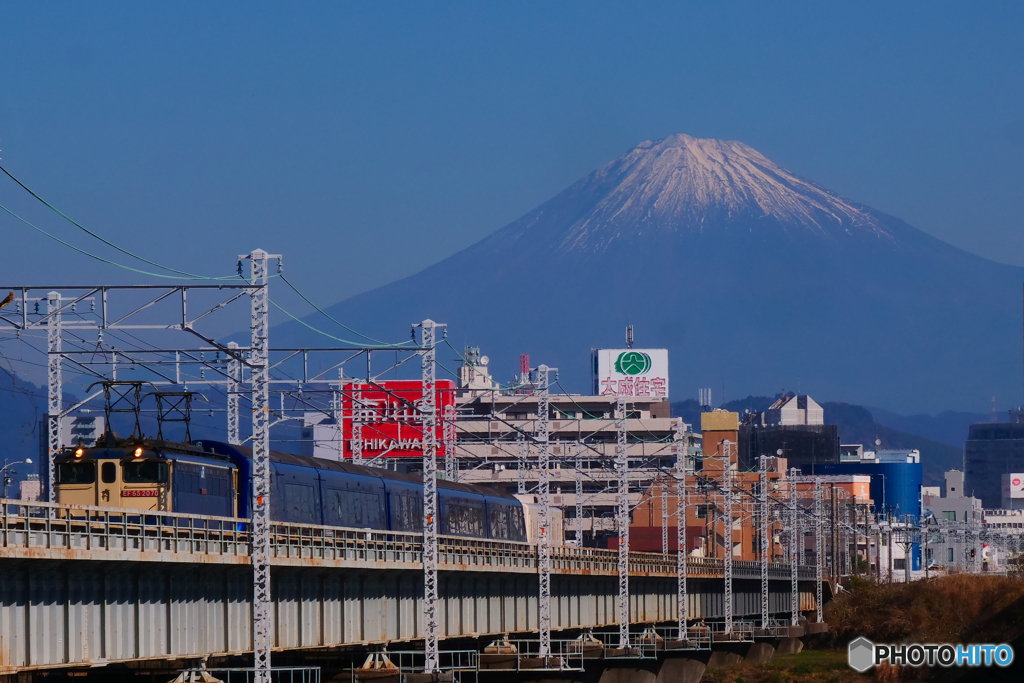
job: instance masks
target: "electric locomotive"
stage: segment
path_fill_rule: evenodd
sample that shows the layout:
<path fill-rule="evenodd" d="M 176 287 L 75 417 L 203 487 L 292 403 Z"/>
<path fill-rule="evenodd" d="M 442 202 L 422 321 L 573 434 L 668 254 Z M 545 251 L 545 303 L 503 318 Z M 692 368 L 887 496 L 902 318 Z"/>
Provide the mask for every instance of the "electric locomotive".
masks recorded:
<path fill-rule="evenodd" d="M 209 440 L 181 443 L 149 439 L 119 441 L 108 437 L 112 444 L 100 443 L 96 447 L 67 449 L 55 460 L 57 502 L 120 508 L 247 518 L 251 516 L 252 449 Z M 270 518 L 275 521 L 366 529 L 422 532 L 423 488 L 421 476 L 272 451 L 270 455 Z M 528 536 L 523 504 L 513 496 L 490 488 L 443 481 L 438 481 L 439 533 L 447 535 L 526 542 Z"/>

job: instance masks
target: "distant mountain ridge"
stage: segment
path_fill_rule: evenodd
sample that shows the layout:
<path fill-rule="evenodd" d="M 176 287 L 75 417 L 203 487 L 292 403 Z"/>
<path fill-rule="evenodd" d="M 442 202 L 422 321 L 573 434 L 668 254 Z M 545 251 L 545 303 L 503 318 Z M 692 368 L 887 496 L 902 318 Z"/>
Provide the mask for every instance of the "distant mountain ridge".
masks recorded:
<path fill-rule="evenodd" d="M 742 143 L 677 136 L 642 143 L 499 231 L 421 272 L 329 307 L 330 315 L 374 338 L 404 339 L 410 324 L 426 318 L 447 323 L 450 337 L 482 348 L 499 380 L 515 374 L 520 352 L 560 370 L 563 385 L 575 391 L 588 391 L 590 348 L 620 346 L 624 325 L 634 324 L 638 347 L 669 348 L 673 395 L 694 395 L 698 387 L 727 385 L 762 391 L 799 382 L 814 395 L 836 395 L 906 413 L 984 405 L 990 395 L 1015 395 L 1021 370 L 1019 300 L 1024 269 L 997 264 L 948 245 L 891 216 L 837 195 L 784 169 Z M 296 322 L 274 326 L 274 345 L 301 346 L 325 341 Z M 329 329 L 332 323 L 312 314 L 306 322 Z"/>

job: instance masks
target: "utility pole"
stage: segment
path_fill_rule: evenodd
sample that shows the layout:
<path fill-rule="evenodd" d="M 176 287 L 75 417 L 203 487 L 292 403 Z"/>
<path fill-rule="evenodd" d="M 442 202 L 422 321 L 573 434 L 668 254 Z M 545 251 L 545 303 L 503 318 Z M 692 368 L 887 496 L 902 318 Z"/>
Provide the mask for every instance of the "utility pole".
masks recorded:
<path fill-rule="evenodd" d="M 61 329 L 62 319 L 60 307 L 61 296 L 57 291 L 50 291 L 47 296 L 48 388 L 48 469 L 47 489 L 50 502 L 56 502 L 55 473 L 55 458 L 59 456 L 61 447 L 60 424 L 62 397 L 62 342 Z M 27 308 L 27 300 L 22 303 Z M 107 431 L 112 431 L 108 424 Z"/>
<path fill-rule="evenodd" d="M 239 261 L 246 259 L 250 260 L 251 331 L 250 376 L 252 397 L 252 546 L 251 560 L 254 573 L 253 633 L 255 679 L 256 683 L 270 683 L 271 653 L 271 614 L 270 535 L 270 480 L 269 331 L 268 261 L 276 258 L 280 270 L 282 257 L 257 249 L 247 255 L 239 255 Z"/>
<path fill-rule="evenodd" d="M 227 346 L 230 351 L 227 366 L 227 421 L 228 443 L 235 445 L 241 445 L 239 415 L 239 410 L 242 375 L 242 364 L 238 356 L 238 344 L 230 341 Z"/>
<path fill-rule="evenodd" d="M 760 455 L 760 487 L 759 496 L 761 568 L 761 617 L 762 629 L 769 629 L 769 573 L 768 569 L 769 561 L 770 530 L 768 484 L 767 475 L 767 456 Z"/>
<path fill-rule="evenodd" d="M 423 518 L 424 538 L 423 542 L 425 673 L 433 673 L 439 668 L 438 580 L 437 573 L 438 551 L 437 444 L 436 367 L 436 329 L 443 326 L 428 319 L 420 323 L 422 354 L 421 359 L 423 398 L 421 405 L 423 444 L 423 479 L 424 497 Z"/>
<path fill-rule="evenodd" d="M 685 435 L 685 424 L 681 417 L 676 419 L 674 435 L 674 446 L 676 461 L 676 508 L 677 530 L 677 612 L 679 639 L 685 642 L 687 637 L 688 598 L 687 593 L 687 538 L 686 533 L 687 513 L 686 465 L 687 457 Z"/>
<path fill-rule="evenodd" d="M 549 444 L 550 422 L 549 393 L 549 367 L 541 364 L 537 369 L 537 428 L 535 437 L 538 449 L 539 490 L 540 506 L 540 535 L 538 548 L 539 610 L 539 656 L 545 660 L 551 653 L 551 585 L 550 496 L 550 448 Z"/>
<path fill-rule="evenodd" d="M 621 396 L 617 400 L 616 408 L 617 416 L 617 443 L 615 459 L 615 467 L 618 473 L 616 528 L 618 536 L 618 616 L 620 648 L 629 648 L 629 618 L 628 551 L 629 544 L 628 447 L 627 441 L 626 398 Z"/>
<path fill-rule="evenodd" d="M 798 549 L 797 545 L 798 529 L 798 506 L 796 480 L 797 468 L 790 468 L 790 530 L 789 534 L 790 544 L 791 613 L 791 625 L 796 626 L 799 620 L 799 597 L 798 574 Z"/>
<path fill-rule="evenodd" d="M 721 444 L 724 455 L 723 487 L 724 507 L 723 539 L 724 543 L 724 593 L 723 597 L 724 619 L 724 632 L 727 634 L 732 632 L 733 620 L 733 531 L 732 508 L 731 443 L 727 440 Z"/>

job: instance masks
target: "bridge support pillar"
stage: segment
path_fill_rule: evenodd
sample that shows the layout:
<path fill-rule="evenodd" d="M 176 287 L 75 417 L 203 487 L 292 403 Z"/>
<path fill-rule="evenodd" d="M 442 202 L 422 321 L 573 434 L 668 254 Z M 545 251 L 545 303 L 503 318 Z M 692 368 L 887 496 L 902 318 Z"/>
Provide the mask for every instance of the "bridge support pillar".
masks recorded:
<path fill-rule="evenodd" d="M 655 683 L 656 679 L 656 674 L 650 671 L 644 669 L 627 667 L 604 668 L 598 683 Z"/>
<path fill-rule="evenodd" d="M 803 643 L 799 638 L 793 637 L 788 637 L 780 640 L 776 647 L 776 652 L 782 654 L 797 654 L 803 650 Z"/>
<path fill-rule="evenodd" d="M 761 642 L 752 644 L 745 657 L 745 663 L 762 665 L 770 662 L 775 653 L 775 649 L 768 643 Z"/>
<path fill-rule="evenodd" d="M 702 678 L 706 668 L 706 664 L 699 660 L 687 658 L 667 658 L 663 662 L 654 683 L 699 683 Z"/>

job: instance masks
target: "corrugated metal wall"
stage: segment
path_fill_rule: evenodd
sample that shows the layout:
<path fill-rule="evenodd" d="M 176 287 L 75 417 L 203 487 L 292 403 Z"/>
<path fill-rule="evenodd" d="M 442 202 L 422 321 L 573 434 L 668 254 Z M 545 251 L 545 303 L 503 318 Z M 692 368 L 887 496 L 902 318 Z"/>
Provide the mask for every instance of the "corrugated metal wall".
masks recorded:
<path fill-rule="evenodd" d="M 251 648 L 252 574 L 248 567 L 233 565 L 0 559 L 0 674 L 21 667 L 46 667 L 80 663 L 241 653 Z M 418 639 L 422 633 L 422 572 L 406 570 L 360 570 L 278 567 L 273 568 L 274 648 L 287 649 Z M 440 573 L 440 610 L 442 637 L 510 633 L 536 630 L 538 621 L 536 575 L 464 572 Z M 553 575 L 552 625 L 555 630 L 615 624 L 617 581 L 612 576 Z M 671 622 L 676 619 L 676 582 L 668 578 L 633 577 L 630 583 L 630 616 L 635 623 Z M 690 581 L 689 617 L 711 619 L 722 616 L 722 580 L 694 579 Z M 736 581 L 735 616 L 760 615 L 759 581 Z M 774 581 L 770 601 L 773 611 L 789 613 L 789 581 Z M 802 588 L 801 609 L 814 609 L 812 589 Z"/>

